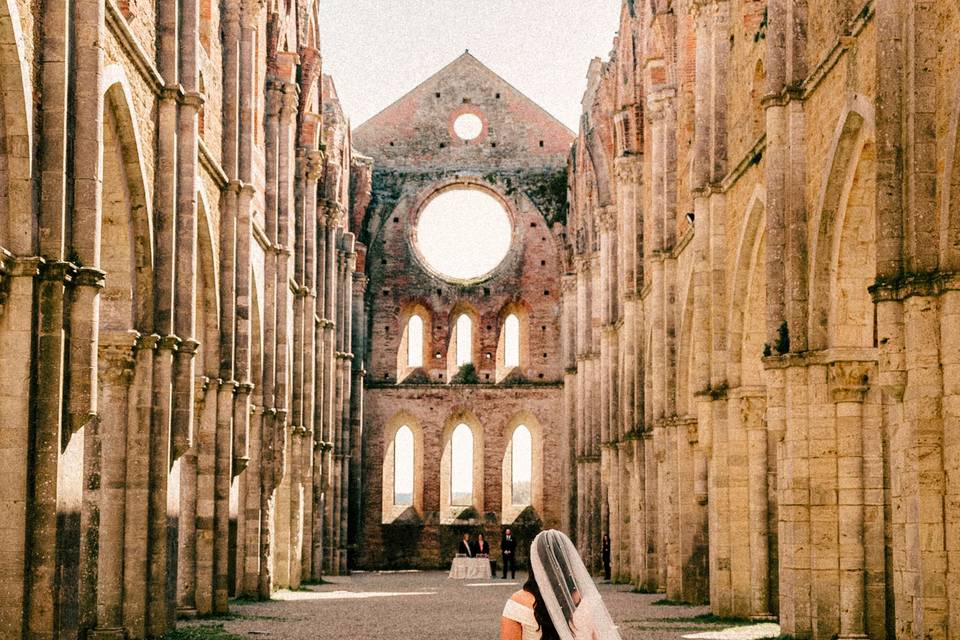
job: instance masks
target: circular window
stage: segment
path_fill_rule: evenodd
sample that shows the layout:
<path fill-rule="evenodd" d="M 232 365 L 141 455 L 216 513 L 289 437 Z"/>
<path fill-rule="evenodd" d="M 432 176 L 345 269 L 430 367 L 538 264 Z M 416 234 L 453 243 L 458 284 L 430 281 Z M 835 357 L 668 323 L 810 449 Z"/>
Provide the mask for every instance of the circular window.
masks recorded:
<path fill-rule="evenodd" d="M 472 113 L 465 113 L 456 118 L 453 125 L 454 131 L 458 137 L 465 141 L 470 141 L 475 139 L 480 136 L 484 128 L 483 122 L 480 117 Z"/>
<path fill-rule="evenodd" d="M 420 214 L 416 226 L 416 245 L 429 267 L 444 277 L 455 280 L 470 280 L 479 278 L 489 273 L 499 265 L 507 255 L 511 244 L 512 226 L 509 215 L 499 200 L 483 190 L 466 187 L 458 187 L 445 190 L 428 202 Z"/>

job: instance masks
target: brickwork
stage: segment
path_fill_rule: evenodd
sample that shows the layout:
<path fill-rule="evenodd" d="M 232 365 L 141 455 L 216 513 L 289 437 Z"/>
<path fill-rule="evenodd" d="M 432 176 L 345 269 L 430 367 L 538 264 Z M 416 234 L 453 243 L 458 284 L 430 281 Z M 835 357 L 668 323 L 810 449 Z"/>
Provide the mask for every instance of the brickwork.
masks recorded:
<path fill-rule="evenodd" d="M 366 298 L 369 327 L 365 366 L 363 531 L 358 538 L 363 566 L 439 567 L 450 561 L 462 531 L 485 532 L 496 553 L 502 527 L 512 526 L 524 542 L 541 527 L 559 526 L 561 481 L 561 385 L 563 371 L 559 327 L 561 248 L 566 199 L 565 156 L 573 134 L 467 53 L 356 130 L 355 147 L 373 159 L 372 199 L 361 234 L 370 280 Z M 512 243 L 505 260 L 487 276 L 468 282 L 447 281 L 431 270 L 419 255 L 414 232 L 422 207 L 440 190 L 464 186 L 490 193 L 502 203 L 511 219 Z M 502 506 L 504 462 L 509 442 L 508 427 L 520 419 L 534 431 L 534 496 L 532 509 L 519 510 L 518 519 L 507 518 Z M 416 431 L 423 464 L 415 480 L 420 497 L 408 511 L 392 508 L 393 495 L 383 497 L 382 480 L 394 464 L 389 455 L 399 419 Z M 473 470 L 476 484 L 473 510 L 451 508 L 446 488 L 450 480 L 448 437 L 458 415 L 475 430 L 474 446 L 482 448 L 482 462 Z M 473 320 L 473 350 L 477 384 L 450 384 L 457 371 L 452 347 L 458 314 L 468 312 Z M 424 319 L 424 365 L 415 369 L 404 368 L 407 322 L 413 313 Z M 512 371 L 503 370 L 503 324 L 510 312 L 520 317 L 520 366 Z M 455 135 L 452 122 L 464 112 L 479 116 L 485 127 L 476 139 L 466 143 Z"/>

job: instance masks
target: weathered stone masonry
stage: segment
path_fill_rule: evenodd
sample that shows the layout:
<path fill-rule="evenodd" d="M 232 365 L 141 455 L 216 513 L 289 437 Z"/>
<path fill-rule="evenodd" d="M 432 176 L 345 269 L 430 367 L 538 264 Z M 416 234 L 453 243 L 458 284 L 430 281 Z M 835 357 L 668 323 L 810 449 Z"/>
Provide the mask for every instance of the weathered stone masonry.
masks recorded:
<path fill-rule="evenodd" d="M 958 357 L 955 293 L 960 99 L 960 13 L 952 3 L 881 1 L 627 1 L 610 61 L 592 64 L 580 134 L 571 157 L 569 244 L 564 306 L 566 422 L 578 461 L 565 525 L 575 532 L 584 557 L 595 558 L 600 533 L 611 532 L 616 578 L 675 599 L 709 603 L 719 616 L 778 617 L 786 635 L 815 638 L 960 637 L 957 411 L 953 400 Z"/>
<path fill-rule="evenodd" d="M 373 160 L 372 198 L 360 230 L 370 282 L 365 295 L 366 323 L 362 527 L 360 561 L 364 567 L 447 567 L 463 532 L 484 533 L 496 558 L 502 529 L 510 526 L 520 538 L 519 551 L 526 558 L 523 542 L 542 528 L 560 526 L 563 475 L 562 375 L 559 322 L 561 294 L 561 252 L 566 200 L 565 161 L 573 134 L 467 52 L 356 130 L 354 145 Z M 513 231 L 508 255 L 491 273 L 472 281 L 450 281 L 431 270 L 417 253 L 414 229 L 422 209 L 436 194 L 463 187 L 490 194 L 508 210 Z M 533 436 L 532 504 L 515 506 L 509 496 L 511 434 L 522 423 Z M 394 436 L 403 425 L 414 431 L 416 466 L 413 504 L 408 507 L 393 504 Z M 457 380 L 455 324 L 462 313 L 472 318 L 472 348 L 477 377 L 474 382 Z M 474 469 L 451 469 L 451 433 L 461 421 L 473 431 Z M 502 363 L 504 323 L 510 313 L 520 320 L 520 366 L 508 369 Z M 407 323 L 416 314 L 424 323 L 424 359 L 422 367 L 406 367 Z M 453 505 L 450 497 L 452 473 L 473 473 L 474 491 L 472 507 Z M 468 141 L 458 138 L 453 126 L 458 115 L 474 114 L 484 123 L 479 137 Z"/>
<path fill-rule="evenodd" d="M 346 570 L 349 458 L 357 440 L 361 386 L 352 384 L 352 300 L 357 270 L 350 219 L 351 181 L 369 184 L 369 166 L 354 161 L 349 132 L 330 79 L 322 75 L 316 2 L 94 0 L 87 2 L 5 0 L 0 6 L 0 361 L 0 570 L 0 636 L 7 638 L 138 638 L 162 636 L 180 616 L 225 612 L 229 595 L 268 598 L 272 590 Z"/>

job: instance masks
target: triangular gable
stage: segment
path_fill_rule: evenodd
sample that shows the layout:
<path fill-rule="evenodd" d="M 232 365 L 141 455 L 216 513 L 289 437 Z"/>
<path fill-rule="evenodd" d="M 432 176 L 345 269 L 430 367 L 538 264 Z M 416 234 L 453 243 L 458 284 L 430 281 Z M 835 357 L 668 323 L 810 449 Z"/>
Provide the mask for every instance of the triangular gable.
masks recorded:
<path fill-rule="evenodd" d="M 514 166 L 531 168 L 556 166 L 564 164 L 575 135 L 568 128 L 469 53 L 466 52 L 356 129 L 353 140 L 355 147 L 380 166 L 509 167 Z M 484 127 L 480 137 L 469 141 L 461 140 L 455 133 L 453 124 L 459 116 L 467 113 L 475 115 L 483 121 Z"/>

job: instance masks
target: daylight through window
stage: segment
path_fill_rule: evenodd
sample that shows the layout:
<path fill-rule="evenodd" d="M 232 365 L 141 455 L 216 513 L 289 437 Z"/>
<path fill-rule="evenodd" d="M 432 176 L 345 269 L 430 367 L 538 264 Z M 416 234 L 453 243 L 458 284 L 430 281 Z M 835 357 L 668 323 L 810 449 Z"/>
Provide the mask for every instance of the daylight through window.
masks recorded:
<path fill-rule="evenodd" d="M 423 340 L 424 324 L 422 318 L 418 315 L 412 315 L 408 321 L 407 334 L 407 345 L 408 349 L 407 358 L 407 366 L 413 368 L 423 366 L 423 359 L 424 347 Z"/>
<path fill-rule="evenodd" d="M 520 325 L 518 317 L 512 313 L 506 319 L 504 323 L 504 366 L 509 369 L 520 366 Z"/>
<path fill-rule="evenodd" d="M 473 500 L 473 435 L 469 426 L 462 423 L 453 432 L 451 445 L 452 451 L 451 482 L 451 504 L 458 506 L 467 506 L 472 504 Z"/>
<path fill-rule="evenodd" d="M 459 187 L 445 190 L 430 201 L 420 214 L 416 226 L 416 246 L 427 265 L 442 277 L 453 280 L 474 280 L 487 275 L 503 261 L 509 251 L 512 237 L 512 225 L 509 215 L 499 200 L 488 192 L 477 188 Z"/>
<path fill-rule="evenodd" d="M 454 122 L 454 131 L 458 137 L 465 141 L 470 141 L 475 139 L 480 136 L 483 131 L 484 125 L 480 117 L 472 113 L 465 113 L 456 118 Z"/>
<path fill-rule="evenodd" d="M 456 365 L 460 367 L 473 361 L 472 348 L 472 319 L 466 314 L 461 314 L 458 318 L 456 324 Z"/>
<path fill-rule="evenodd" d="M 514 506 L 529 505 L 532 501 L 532 437 L 528 428 L 524 425 L 520 425 L 515 430 L 512 437 L 512 501 Z"/>
<path fill-rule="evenodd" d="M 413 504 L 414 480 L 414 437 L 410 428 L 404 424 L 396 433 L 394 444 L 394 504 L 400 506 L 408 506 Z"/>

